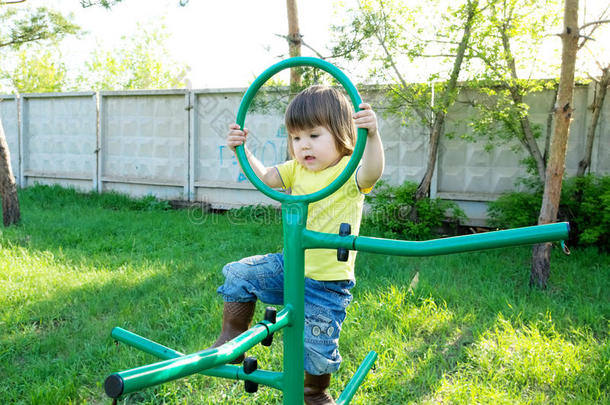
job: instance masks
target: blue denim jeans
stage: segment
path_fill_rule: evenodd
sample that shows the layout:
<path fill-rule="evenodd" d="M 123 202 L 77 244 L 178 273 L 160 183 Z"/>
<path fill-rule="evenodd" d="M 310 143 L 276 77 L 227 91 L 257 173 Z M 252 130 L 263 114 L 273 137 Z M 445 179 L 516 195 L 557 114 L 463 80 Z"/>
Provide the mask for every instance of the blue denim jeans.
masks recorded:
<path fill-rule="evenodd" d="M 307 372 L 313 375 L 329 374 L 337 371 L 341 362 L 341 358 L 338 348 L 338 344 L 341 327 L 346 315 L 346 309 L 352 299 L 350 289 L 354 286 L 355 282 L 350 280 L 340 281 L 321 281 L 305 278 L 305 327 L 304 346 L 305 352 L 304 367 Z M 223 268 L 224 284 L 216 290 L 227 302 L 252 302 L 258 299 L 265 303 L 273 305 L 283 305 L 283 299 L 284 263 L 282 254 L 269 254 L 249 257 L 236 262 L 229 263 Z"/>

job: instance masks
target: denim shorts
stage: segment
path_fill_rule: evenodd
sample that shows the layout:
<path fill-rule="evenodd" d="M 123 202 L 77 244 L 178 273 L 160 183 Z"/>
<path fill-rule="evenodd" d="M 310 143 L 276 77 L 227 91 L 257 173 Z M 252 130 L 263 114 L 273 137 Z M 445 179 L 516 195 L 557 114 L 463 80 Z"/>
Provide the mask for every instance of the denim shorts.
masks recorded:
<path fill-rule="evenodd" d="M 346 315 L 346 309 L 352 299 L 350 289 L 354 286 L 355 282 L 350 280 L 340 281 L 321 281 L 305 278 L 305 299 L 304 368 L 309 374 L 316 375 L 332 373 L 338 370 L 341 360 L 338 344 L 341 327 Z M 236 262 L 229 263 L 223 268 L 224 284 L 216 290 L 226 302 L 250 302 L 258 300 L 271 305 L 283 305 L 284 260 L 282 254 L 269 254 L 249 257 Z"/>

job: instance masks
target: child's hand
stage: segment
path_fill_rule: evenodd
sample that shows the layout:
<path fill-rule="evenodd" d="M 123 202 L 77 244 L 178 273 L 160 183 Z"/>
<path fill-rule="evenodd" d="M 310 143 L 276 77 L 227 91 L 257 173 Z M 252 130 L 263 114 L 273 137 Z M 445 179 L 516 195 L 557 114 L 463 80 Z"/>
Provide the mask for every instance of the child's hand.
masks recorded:
<path fill-rule="evenodd" d="M 229 132 L 227 136 L 227 145 L 234 153 L 236 147 L 245 143 L 249 130 L 246 128 L 244 128 L 243 132 L 238 124 L 234 123 L 234 124 L 229 125 Z"/>
<path fill-rule="evenodd" d="M 370 105 L 366 103 L 363 103 L 358 106 L 362 110 L 352 114 L 357 128 L 364 128 L 368 130 L 368 136 L 373 136 L 377 134 L 377 118 L 375 113 Z"/>

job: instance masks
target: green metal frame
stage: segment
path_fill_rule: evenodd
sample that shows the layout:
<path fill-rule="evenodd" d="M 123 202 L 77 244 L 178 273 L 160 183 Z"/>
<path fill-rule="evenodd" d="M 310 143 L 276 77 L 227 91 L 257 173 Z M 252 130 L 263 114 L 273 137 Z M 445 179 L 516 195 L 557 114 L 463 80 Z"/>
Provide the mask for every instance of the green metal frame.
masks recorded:
<path fill-rule="evenodd" d="M 262 193 L 282 204 L 284 255 L 284 308 L 279 312 L 275 323 L 262 321 L 234 339 L 219 347 L 186 355 L 120 328 L 114 328 L 111 335 L 115 339 L 163 359 L 163 361 L 113 374 L 105 380 L 106 393 L 113 398 L 169 381 L 197 373 L 211 376 L 250 381 L 272 387 L 283 391 L 283 404 L 288 405 L 303 404 L 304 342 L 304 258 L 306 249 L 324 248 L 329 249 L 341 248 L 385 254 L 408 256 L 430 256 L 502 247 L 555 241 L 568 239 L 569 223 L 558 223 L 494 232 L 418 242 L 366 237 L 351 235 L 345 236 L 317 232 L 306 229 L 308 204 L 329 196 L 351 177 L 360 160 L 366 143 L 366 130 L 359 128 L 357 142 L 352 156 L 343 172 L 330 184 L 321 190 L 308 195 L 289 195 L 270 188 L 257 177 L 247 160 L 243 146 L 236 148 L 237 157 L 246 176 Z M 330 63 L 317 58 L 297 57 L 282 61 L 272 66 L 257 78 L 245 93 L 239 108 L 236 121 L 243 129 L 247 111 L 255 94 L 270 77 L 282 70 L 297 66 L 311 66 L 324 70 L 336 78 L 346 90 L 357 112 L 361 101 L 360 95 L 347 76 Z M 262 341 L 269 335 L 284 328 L 283 340 L 284 345 L 283 372 L 256 370 L 248 374 L 242 366 L 225 365 Z M 349 404 L 352 398 L 376 360 L 377 354 L 372 350 L 363 361 L 337 401 L 339 405 Z"/>

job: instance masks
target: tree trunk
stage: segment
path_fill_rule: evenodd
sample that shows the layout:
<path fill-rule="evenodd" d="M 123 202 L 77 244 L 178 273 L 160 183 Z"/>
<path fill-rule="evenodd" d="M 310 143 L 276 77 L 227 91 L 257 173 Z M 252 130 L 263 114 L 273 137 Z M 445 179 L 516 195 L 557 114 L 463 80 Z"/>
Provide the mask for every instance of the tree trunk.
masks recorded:
<path fill-rule="evenodd" d="M 296 0 L 286 0 L 288 23 L 288 31 L 289 53 L 290 57 L 301 56 L 301 35 L 299 31 L 298 14 Z M 290 69 L 290 86 L 292 90 L 298 89 L 301 84 L 301 73 L 300 68 L 296 67 Z"/>
<path fill-rule="evenodd" d="M 500 34 L 504 51 L 504 57 L 511 74 L 512 79 L 508 84 L 509 90 L 515 106 L 519 106 L 523 104 L 523 96 L 518 84 L 518 75 L 514 58 L 511 49 L 509 36 L 507 32 L 508 26 L 503 24 L 500 28 Z M 545 180 L 545 163 L 533 133 L 527 113 L 521 115 L 520 124 L 524 138 L 524 144 L 536 164 L 537 172 L 542 182 Z"/>
<path fill-rule="evenodd" d="M 296 0 L 286 0 L 288 27 L 288 34 L 287 39 L 289 47 L 289 56 L 294 57 L 301 56 L 301 37 L 298 20 L 298 12 Z M 291 100 L 295 96 L 301 85 L 301 73 L 302 71 L 300 67 L 294 67 L 290 69 L 290 90 L 289 99 Z M 291 159 L 288 143 L 285 150 L 285 160 Z"/>
<path fill-rule="evenodd" d="M 19 223 L 20 218 L 20 210 L 17 192 L 16 182 L 12 170 L 10 160 L 10 154 L 1 119 L 0 120 L 0 193 L 2 201 L 3 220 L 4 226 L 8 226 Z"/>
<path fill-rule="evenodd" d="M 545 164 L 545 168 L 547 163 L 550 149 L 550 142 L 552 137 L 553 125 L 553 119 L 557 97 L 558 90 L 556 86 L 554 89 L 552 102 L 547 117 L 546 127 L 545 142 L 543 157 Z"/>
<path fill-rule="evenodd" d="M 572 119 L 573 111 L 572 103 L 574 87 L 574 78 L 576 55 L 578 47 L 579 32 L 578 27 L 578 0 L 565 0 L 564 21 L 564 29 L 561 35 L 562 43 L 562 61 L 557 101 L 555 112 L 555 127 L 551 143 L 549 159 L 547 165 L 543 199 L 538 224 L 545 224 L 555 222 L 557 218 L 565 161 L 570 124 Z M 550 272 L 550 243 L 536 244 L 533 249 L 532 267 L 530 277 L 530 286 L 536 286 L 542 289 L 546 288 Z"/>
<path fill-rule="evenodd" d="M 471 32 L 475 17 L 478 12 L 478 0 L 476 1 L 469 1 L 463 34 L 457 49 L 455 59 L 447 86 L 444 90 L 440 97 L 441 101 L 440 105 L 435 114 L 430 133 L 428 161 L 425 173 L 417 189 L 415 197 L 416 201 L 429 196 L 432 177 L 434 173 L 437 158 L 440 139 L 443 129 L 448 108 L 452 105 L 457 95 L 457 83 L 463 62 L 470 40 Z M 416 210 L 413 210 L 413 214 L 417 216 Z"/>
<path fill-rule="evenodd" d="M 591 164 L 591 160 L 594 140 L 596 129 L 598 124 L 608 87 L 610 84 L 610 65 L 602 69 L 602 76 L 595 86 L 596 90 L 594 100 L 591 106 L 592 114 L 592 119 L 587 131 L 584 157 L 579 163 L 577 173 L 577 177 L 582 177 Z"/>
<path fill-rule="evenodd" d="M 520 120 L 521 125 L 524 136 L 531 156 L 533 157 L 536 164 L 537 172 L 541 182 L 545 182 L 545 161 L 536 141 L 528 116 L 523 116 Z M 522 103 L 522 97 L 518 97 L 519 101 L 515 100 L 516 103 Z"/>
<path fill-rule="evenodd" d="M 429 196 L 430 195 L 431 181 L 433 176 L 438 155 L 438 149 L 446 114 L 440 111 L 435 114 L 433 125 L 431 129 L 429 143 L 429 150 L 426 170 L 422 179 L 416 191 L 415 200 L 418 201 Z M 415 208 L 412 213 L 416 214 Z"/>

